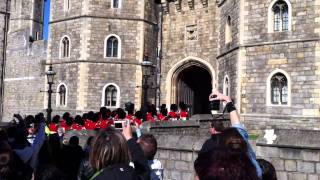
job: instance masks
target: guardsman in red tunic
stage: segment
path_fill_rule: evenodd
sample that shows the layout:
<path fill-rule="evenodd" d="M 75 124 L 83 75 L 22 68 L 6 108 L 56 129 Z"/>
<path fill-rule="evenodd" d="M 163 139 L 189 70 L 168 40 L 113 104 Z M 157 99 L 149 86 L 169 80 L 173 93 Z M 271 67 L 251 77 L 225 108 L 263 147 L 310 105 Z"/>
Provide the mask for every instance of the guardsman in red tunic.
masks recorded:
<path fill-rule="evenodd" d="M 134 116 L 133 122 L 132 123 L 138 128 L 141 126 L 142 122 L 142 112 L 141 111 L 137 111 Z"/>
<path fill-rule="evenodd" d="M 181 102 L 180 102 L 179 106 L 180 110 L 180 119 L 184 121 L 188 119 L 188 115 L 187 106 L 185 103 Z"/>
<path fill-rule="evenodd" d="M 154 122 L 156 122 L 155 118 L 153 116 L 152 112 L 148 112 L 146 117 L 147 121 Z"/>
<path fill-rule="evenodd" d="M 171 104 L 170 109 L 170 111 L 168 115 L 170 119 L 170 120 L 175 121 L 179 119 L 179 116 L 177 112 L 178 110 L 178 108 L 176 104 Z"/>
<path fill-rule="evenodd" d="M 85 121 L 85 128 L 88 130 L 94 130 L 96 127 L 96 123 L 94 121 L 95 117 L 95 113 L 92 111 L 90 111 L 89 113 L 88 111 L 87 118 Z"/>
<path fill-rule="evenodd" d="M 55 116 L 54 116 L 51 122 L 48 127 L 51 133 L 58 133 L 59 125 L 60 117 L 61 116 L 57 115 Z"/>
<path fill-rule="evenodd" d="M 165 104 L 162 104 L 160 108 L 160 113 L 158 113 L 157 117 L 159 121 L 168 121 L 167 115 L 168 117 L 168 112 Z"/>
<path fill-rule="evenodd" d="M 86 129 L 82 126 L 84 126 L 84 121 L 80 115 L 77 115 L 75 118 L 75 120 L 72 126 L 72 129 L 78 131 L 79 131 Z"/>
<path fill-rule="evenodd" d="M 98 127 L 96 128 L 105 129 L 112 124 L 113 124 L 113 122 L 111 118 L 110 117 L 111 113 L 110 109 L 108 109 L 105 107 L 101 107 L 100 110 L 100 117 L 98 121 L 96 126 Z"/>

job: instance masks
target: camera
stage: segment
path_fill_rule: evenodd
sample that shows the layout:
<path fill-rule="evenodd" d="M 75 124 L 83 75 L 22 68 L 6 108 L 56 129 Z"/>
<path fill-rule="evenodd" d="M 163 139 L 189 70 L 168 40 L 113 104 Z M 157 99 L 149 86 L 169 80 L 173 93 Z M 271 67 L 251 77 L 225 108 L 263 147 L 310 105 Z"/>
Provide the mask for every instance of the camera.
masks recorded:
<path fill-rule="evenodd" d="M 123 124 L 127 122 L 125 121 L 115 121 L 114 124 L 115 129 L 122 130 L 123 128 Z"/>
<path fill-rule="evenodd" d="M 209 106 L 209 110 L 210 110 L 212 114 L 216 114 L 217 112 L 218 110 L 219 112 L 220 106 L 220 100 L 212 100 L 214 101 L 210 101 Z M 211 98 L 215 98 L 218 96 L 216 95 L 212 95 Z"/>

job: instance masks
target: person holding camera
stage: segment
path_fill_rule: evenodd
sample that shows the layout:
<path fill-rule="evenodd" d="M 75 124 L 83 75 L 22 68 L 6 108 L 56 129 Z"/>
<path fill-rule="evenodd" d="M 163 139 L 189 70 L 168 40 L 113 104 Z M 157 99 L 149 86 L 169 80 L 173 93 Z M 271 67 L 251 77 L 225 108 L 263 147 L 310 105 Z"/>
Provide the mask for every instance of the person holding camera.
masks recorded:
<path fill-rule="evenodd" d="M 253 165 L 256 169 L 257 174 L 261 179 L 262 175 L 262 171 L 256 159 L 256 156 L 254 152 L 252 147 L 249 142 L 249 136 L 247 131 L 241 123 L 240 118 L 232 101 L 230 97 L 223 94 L 216 90 L 209 96 L 209 101 L 222 101 L 225 105 L 225 109 L 230 115 L 231 128 L 228 128 L 222 131 L 221 135 L 221 139 L 219 143 L 221 145 L 232 150 L 240 152 L 244 152 L 244 154 L 248 156 Z"/>
<path fill-rule="evenodd" d="M 125 121 L 122 126 L 122 132 L 111 127 L 101 131 L 99 133 L 95 138 L 92 147 L 89 160 L 91 165 L 96 172 L 91 179 L 92 180 L 108 179 L 111 180 L 139 180 L 150 179 L 150 170 L 148 166 L 148 162 L 141 148 L 132 135 L 132 130 L 129 121 Z M 130 162 L 133 162 L 134 168 L 130 166 Z"/>

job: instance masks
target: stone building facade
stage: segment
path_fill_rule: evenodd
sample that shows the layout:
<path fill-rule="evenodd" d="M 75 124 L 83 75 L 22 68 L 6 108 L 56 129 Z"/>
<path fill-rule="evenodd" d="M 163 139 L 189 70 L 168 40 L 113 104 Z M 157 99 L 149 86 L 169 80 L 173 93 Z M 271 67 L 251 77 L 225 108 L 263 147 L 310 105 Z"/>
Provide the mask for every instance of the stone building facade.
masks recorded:
<path fill-rule="evenodd" d="M 9 23 L 10 11 L 10 1 L 8 0 L 6 1 L 4 1 L 0 2 L 0 87 L 3 87 L 4 75 L 4 70 L 6 55 L 5 51 L 6 51 L 7 36 L 7 32 Z M 0 88 L 0 116 L 2 116 L 3 104 L 2 99 L 3 101 L 3 88 Z"/>
<path fill-rule="evenodd" d="M 92 110 L 97 110 L 102 106 L 113 108 L 122 107 L 127 102 L 133 102 L 138 110 L 141 105 L 146 91 L 150 102 L 158 104 L 167 104 L 185 102 L 189 105 L 191 114 L 208 113 L 208 96 L 213 88 L 217 88 L 234 99 L 244 121 L 251 128 L 267 128 L 275 126 L 290 128 L 320 128 L 319 123 L 320 108 L 319 73 L 319 0 L 306 1 L 290 0 L 265 0 L 261 1 L 247 0 L 181 0 L 177 1 L 119 0 L 100 1 L 96 0 L 51 0 L 50 34 L 47 46 L 43 41 L 29 41 L 41 39 L 42 25 L 42 1 L 17 1 L 11 4 L 11 17 L 8 43 L 5 85 L 4 111 L 6 119 L 14 112 L 32 113 L 46 108 L 47 97 L 40 90 L 46 90 L 45 65 L 52 64 L 56 73 L 53 100 L 53 110 L 58 113 L 69 111 L 74 114 Z M 146 79 L 143 70 L 144 59 L 153 62 L 155 72 Z M 148 88 L 144 87 L 145 81 L 149 82 Z M 22 70 L 18 69 L 17 64 L 22 66 Z M 27 92 L 19 92 L 21 88 Z"/>

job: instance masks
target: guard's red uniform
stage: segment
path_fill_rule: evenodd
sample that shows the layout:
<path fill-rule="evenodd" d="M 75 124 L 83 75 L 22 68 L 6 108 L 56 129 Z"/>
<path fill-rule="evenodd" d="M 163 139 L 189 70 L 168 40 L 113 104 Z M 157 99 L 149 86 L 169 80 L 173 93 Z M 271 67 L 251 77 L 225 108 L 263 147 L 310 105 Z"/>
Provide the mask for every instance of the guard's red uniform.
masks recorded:
<path fill-rule="evenodd" d="M 169 113 L 169 117 L 173 119 L 178 119 L 179 117 L 177 113 L 173 111 L 170 111 Z"/>
<path fill-rule="evenodd" d="M 100 119 L 96 124 L 96 128 L 105 129 L 112 124 L 112 121 L 110 120 L 104 119 Z"/>
<path fill-rule="evenodd" d="M 180 118 L 183 120 L 187 120 L 188 116 L 188 112 L 186 111 L 181 111 L 180 114 Z"/>
<path fill-rule="evenodd" d="M 140 119 L 136 118 L 135 119 L 134 117 L 133 122 L 135 125 L 135 126 L 139 128 L 142 123 L 142 121 Z"/>
<path fill-rule="evenodd" d="M 58 128 L 59 128 L 58 124 L 52 123 L 49 124 L 49 129 L 52 133 L 53 132 L 57 133 L 58 132 Z"/>
<path fill-rule="evenodd" d="M 161 113 L 160 112 L 157 116 L 158 120 L 163 121 L 167 121 L 167 118 Z"/>
<path fill-rule="evenodd" d="M 72 123 L 71 129 L 78 131 L 80 131 L 84 129 L 83 126 L 80 125 L 76 123 L 74 123 L 73 125 Z"/>
<path fill-rule="evenodd" d="M 153 113 L 147 113 L 147 118 L 146 116 L 147 121 L 155 122 L 156 121 L 152 114 Z"/>
<path fill-rule="evenodd" d="M 85 121 L 85 128 L 88 130 L 92 130 L 96 129 L 96 123 L 88 119 Z"/>
<path fill-rule="evenodd" d="M 70 126 L 67 125 L 65 120 L 63 119 L 61 120 L 60 121 L 60 125 L 64 130 L 65 133 L 67 131 L 70 130 Z"/>

